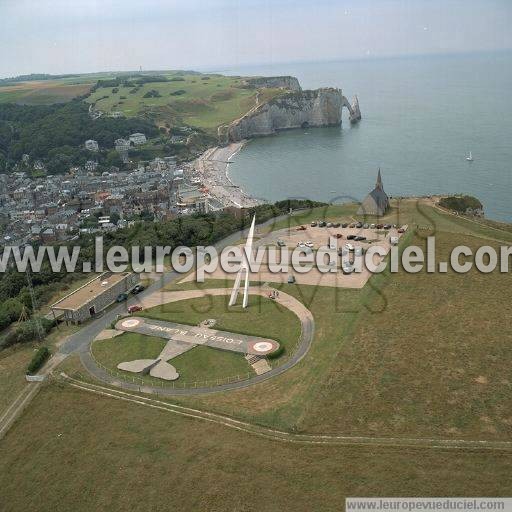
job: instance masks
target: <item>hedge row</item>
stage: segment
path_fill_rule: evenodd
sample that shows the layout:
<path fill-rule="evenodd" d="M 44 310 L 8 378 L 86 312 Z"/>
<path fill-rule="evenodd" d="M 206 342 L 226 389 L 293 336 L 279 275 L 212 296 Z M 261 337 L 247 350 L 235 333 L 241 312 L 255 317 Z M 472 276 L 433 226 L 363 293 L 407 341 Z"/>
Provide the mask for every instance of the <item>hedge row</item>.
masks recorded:
<path fill-rule="evenodd" d="M 36 373 L 43 365 L 50 355 L 49 349 L 45 346 L 40 347 L 32 359 L 28 366 L 27 373 L 32 374 Z"/>

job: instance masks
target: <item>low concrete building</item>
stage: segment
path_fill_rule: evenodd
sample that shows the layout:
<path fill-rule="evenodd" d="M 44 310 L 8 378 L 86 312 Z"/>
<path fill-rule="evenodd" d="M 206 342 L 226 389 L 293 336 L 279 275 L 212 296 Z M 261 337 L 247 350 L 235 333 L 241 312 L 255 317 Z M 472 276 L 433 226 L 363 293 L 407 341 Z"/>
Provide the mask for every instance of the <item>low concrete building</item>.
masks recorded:
<path fill-rule="evenodd" d="M 51 306 L 54 317 L 67 322 L 80 323 L 85 321 L 102 311 L 112 304 L 120 294 L 129 292 L 140 280 L 139 274 L 129 272 L 117 273 L 105 272 L 87 283 Z"/>

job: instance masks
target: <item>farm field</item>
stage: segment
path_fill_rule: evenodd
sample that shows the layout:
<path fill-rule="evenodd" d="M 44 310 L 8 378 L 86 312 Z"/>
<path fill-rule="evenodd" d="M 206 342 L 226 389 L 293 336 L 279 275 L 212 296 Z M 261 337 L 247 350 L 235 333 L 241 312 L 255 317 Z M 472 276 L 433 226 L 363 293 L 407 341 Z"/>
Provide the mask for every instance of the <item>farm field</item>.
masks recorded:
<path fill-rule="evenodd" d="M 68 83 L 63 80 L 46 80 L 42 81 L 37 81 L 23 82 L 11 85 L 5 85 L 0 87 L 0 103 L 6 103 L 10 102 L 29 105 L 38 105 L 58 103 L 64 103 L 78 96 L 88 94 L 95 82 L 91 81 L 82 83 Z"/>

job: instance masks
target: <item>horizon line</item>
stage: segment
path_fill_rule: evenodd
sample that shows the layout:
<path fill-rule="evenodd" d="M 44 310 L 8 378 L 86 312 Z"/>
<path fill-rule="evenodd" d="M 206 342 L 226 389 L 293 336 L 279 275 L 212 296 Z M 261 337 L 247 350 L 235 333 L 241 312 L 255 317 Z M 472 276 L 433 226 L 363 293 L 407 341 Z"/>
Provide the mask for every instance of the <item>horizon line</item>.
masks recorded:
<path fill-rule="evenodd" d="M 179 67 L 175 68 L 148 69 L 144 70 L 137 69 L 113 70 L 98 70 L 94 71 L 49 73 L 42 71 L 35 71 L 28 73 L 22 73 L 10 76 L 0 75 L 0 80 L 16 79 L 22 76 L 27 76 L 38 74 L 49 75 L 49 79 L 63 75 L 75 75 L 80 76 L 98 74 L 146 73 L 151 72 L 180 71 L 192 71 L 202 72 L 219 73 L 233 69 L 238 68 L 262 67 L 266 66 L 271 67 L 282 65 L 345 62 L 350 62 L 380 60 L 389 60 L 428 57 L 447 57 L 495 54 L 512 52 L 512 48 L 496 48 L 498 49 L 477 50 L 446 52 L 419 53 L 401 54 L 377 55 L 373 54 L 360 56 L 348 57 L 339 57 L 324 59 L 299 59 L 295 60 L 236 64 L 217 65 L 213 66 L 199 65 L 194 67 L 188 68 Z"/>

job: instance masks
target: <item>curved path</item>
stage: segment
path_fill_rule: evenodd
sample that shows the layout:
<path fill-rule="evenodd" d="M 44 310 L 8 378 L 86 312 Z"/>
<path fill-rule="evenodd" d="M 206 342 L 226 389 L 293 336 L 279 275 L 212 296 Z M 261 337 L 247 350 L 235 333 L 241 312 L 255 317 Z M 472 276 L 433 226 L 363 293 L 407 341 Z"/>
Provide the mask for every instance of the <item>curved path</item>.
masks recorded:
<path fill-rule="evenodd" d="M 278 303 L 292 311 L 298 318 L 301 323 L 301 334 L 297 348 L 291 357 L 279 367 L 273 368 L 268 372 L 240 381 L 210 387 L 192 388 L 184 388 L 180 389 L 168 387 L 158 387 L 149 385 L 140 385 L 132 383 L 113 377 L 105 370 L 97 365 L 91 354 L 90 349 L 91 342 L 89 342 L 89 350 L 81 352 L 80 356 L 82 364 L 92 376 L 103 382 L 120 388 L 168 396 L 179 395 L 196 395 L 244 388 L 269 379 L 284 372 L 297 364 L 308 352 L 314 337 L 314 321 L 312 313 L 299 301 L 290 295 L 280 291 Z M 142 298 L 140 304 L 146 308 L 154 307 L 162 304 L 212 295 L 213 296 L 228 295 L 232 292 L 229 287 L 204 290 L 167 291 L 155 292 Z M 267 296 L 270 288 L 262 287 L 249 287 L 249 294 Z"/>

